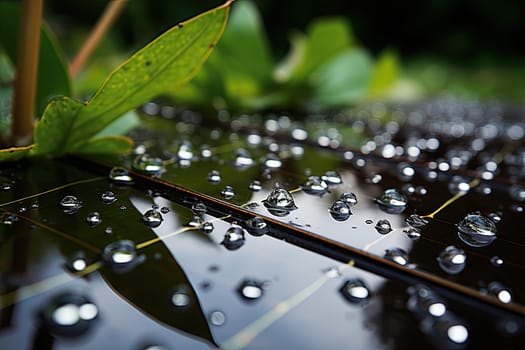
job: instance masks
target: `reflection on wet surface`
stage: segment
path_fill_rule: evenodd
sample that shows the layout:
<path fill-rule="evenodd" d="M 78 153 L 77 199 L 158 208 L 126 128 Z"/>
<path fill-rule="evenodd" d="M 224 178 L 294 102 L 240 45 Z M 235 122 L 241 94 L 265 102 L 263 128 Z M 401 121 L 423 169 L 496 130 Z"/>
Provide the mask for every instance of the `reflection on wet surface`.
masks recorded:
<path fill-rule="evenodd" d="M 518 277 L 524 274 L 523 237 L 518 229 L 523 221 L 523 124 L 500 119 L 505 111 L 492 107 L 434 103 L 407 110 L 391 108 L 397 119 L 375 116 L 379 109 L 362 109 L 369 119 L 349 115 L 311 116 L 298 123 L 277 116 L 242 116 L 214 124 L 146 117 L 143 128 L 132 133 L 138 143 L 134 154 L 122 159 L 105 159 L 106 165 L 93 164 L 92 160 L 38 161 L 2 166 L 2 175 L 0 240 L 1 346 L 8 348 L 104 348 L 119 338 L 118 349 L 145 349 L 156 344 L 165 348 L 341 348 L 344 343 L 360 349 L 376 348 L 397 349 L 410 347 L 471 348 L 489 345 L 517 349 L 524 333 L 525 288 Z"/>

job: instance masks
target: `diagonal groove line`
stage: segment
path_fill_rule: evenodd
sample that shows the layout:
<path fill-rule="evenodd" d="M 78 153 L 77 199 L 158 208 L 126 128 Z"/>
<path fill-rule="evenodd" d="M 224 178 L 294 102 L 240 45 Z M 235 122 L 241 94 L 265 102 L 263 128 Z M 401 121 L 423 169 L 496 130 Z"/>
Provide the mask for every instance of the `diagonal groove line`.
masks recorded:
<path fill-rule="evenodd" d="M 516 316 L 525 317 L 525 305 L 515 303 L 503 304 L 495 297 L 483 294 L 476 290 L 421 270 L 412 269 L 398 264 L 369 253 L 361 249 L 355 248 L 294 226 L 291 226 L 270 217 L 263 216 L 269 227 L 268 235 L 305 249 L 333 259 L 343 263 L 353 260 L 356 267 L 389 278 L 395 279 L 411 285 L 423 283 L 434 289 L 439 294 L 450 297 L 475 308 L 481 307 L 494 314 L 511 314 Z M 208 208 L 210 215 L 219 216 L 227 215 L 227 221 L 243 221 L 261 215 L 232 204 L 178 185 L 166 182 L 166 181 L 130 170 L 129 171 L 134 177 L 136 185 L 145 186 L 155 186 L 160 189 L 163 196 L 185 206 L 189 206 L 198 201 L 203 202 Z M 81 157 L 68 158 L 73 163 L 82 164 L 83 167 L 90 166 L 95 172 L 108 171 L 114 166 L 97 160 Z"/>

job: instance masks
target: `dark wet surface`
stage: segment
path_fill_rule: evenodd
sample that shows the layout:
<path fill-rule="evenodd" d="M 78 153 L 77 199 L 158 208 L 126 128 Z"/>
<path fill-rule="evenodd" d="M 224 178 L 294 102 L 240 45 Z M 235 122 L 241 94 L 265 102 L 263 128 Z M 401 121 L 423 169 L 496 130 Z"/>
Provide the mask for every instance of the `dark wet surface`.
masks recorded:
<path fill-rule="evenodd" d="M 397 110 L 395 124 L 377 105 L 354 114 L 329 116 L 322 124 L 319 117 L 310 117 L 299 123 L 278 115 L 229 117 L 219 116 L 222 123 L 204 122 L 190 111 L 173 121 L 154 116 L 145 117 L 142 129 L 134 132 L 138 152 L 163 159 L 164 172 L 142 176 L 132 167 L 137 154 L 123 159 L 103 159 L 102 164 L 75 158 L 1 165 L 2 182 L 11 185 L 0 193 L 2 220 L 0 235 L 1 348 L 41 349 L 98 348 L 143 349 L 156 344 L 168 349 L 183 348 L 244 347 L 252 349 L 327 348 L 477 348 L 488 345 L 518 350 L 524 336 L 525 286 L 521 278 L 524 272 L 523 197 L 523 123 L 512 113 L 500 108 L 450 104 L 438 107 L 430 105 Z M 85 296 L 97 306 L 98 313 L 77 336 L 67 335 L 73 327 L 52 328 L 40 314 L 58 296 L 66 292 Z M 456 225 L 469 213 L 477 212 L 496 221 L 497 238 L 485 247 L 471 247 L 458 237 Z M 412 214 L 429 215 L 457 193 L 456 187 L 477 178 L 482 181 L 421 226 L 419 239 L 408 238 L 406 218 Z M 276 187 L 289 190 L 297 208 L 277 215 L 262 203 Z M 450 245 L 465 251 L 466 265 L 459 273 L 446 273 L 436 259 Z M 388 213 L 375 202 L 386 189 L 396 189 L 407 198 L 408 206 L 400 214 Z M 116 258 L 121 264 L 101 260 L 106 245 L 123 240 L 131 240 L 137 250 L 130 264 L 125 253 Z M 330 184 L 323 195 L 310 194 L 304 186 L 310 176 L 328 176 L 332 170 L 341 176 L 342 184 Z M 353 192 L 358 199 L 347 219 L 335 219 L 328 210 L 343 192 Z M 428 294 L 420 285 L 427 285 L 447 311 L 428 315 L 429 304 L 414 308 L 415 293 Z M 273 319 L 246 344 L 233 342 L 232 338 L 269 312 Z M 108 179 L 109 169 L 116 164 L 129 168 L 136 179 L 132 185 L 117 184 Z M 344 295 L 340 288 L 359 278 L 371 294 L 362 301 Z M 268 234 L 248 233 L 245 219 L 260 215 L 268 225 Z M 68 194 L 83 202 L 75 214 L 65 214 L 58 203 Z M 404 267 L 384 259 L 386 251 L 406 250 L 408 262 Z M 149 228 L 142 215 L 152 208 L 163 216 L 159 226 Z M 92 273 L 72 272 L 70 265 L 81 256 Z M 240 149 L 248 153 L 253 163 L 242 167 L 235 163 Z M 393 231 L 381 233 L 375 228 L 380 220 L 388 220 Z M 101 223 L 90 226 L 85 219 L 90 213 L 99 212 Z M 108 205 L 100 198 L 105 191 L 112 191 L 117 200 Z M 224 235 L 235 231 L 239 243 L 227 246 Z M 191 209 L 197 201 L 206 205 L 207 213 L 196 214 Z M 343 269 L 338 278 L 325 271 L 332 266 Z M 262 183 L 259 192 L 249 189 L 253 179 Z M 234 197 L 224 196 L 226 186 L 232 186 Z M 205 233 L 203 222 L 211 223 L 214 230 Z M 256 287 L 240 292 L 245 281 Z M 356 266 L 342 268 L 352 258 Z M 372 116 L 361 123 L 362 115 Z"/>

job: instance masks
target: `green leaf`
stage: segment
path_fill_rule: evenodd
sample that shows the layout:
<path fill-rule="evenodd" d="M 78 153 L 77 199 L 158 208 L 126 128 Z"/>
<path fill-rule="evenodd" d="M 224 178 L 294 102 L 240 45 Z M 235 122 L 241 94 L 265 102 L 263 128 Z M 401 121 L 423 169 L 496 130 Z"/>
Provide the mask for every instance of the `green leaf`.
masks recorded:
<path fill-rule="evenodd" d="M 41 113 L 46 105 L 52 97 L 59 95 L 69 95 L 71 92 L 71 83 L 68 68 L 64 54 L 58 45 L 55 37 L 44 23 L 41 30 L 41 35 L 38 68 L 37 93 L 35 102 L 37 114 Z M 9 57 L 12 62 L 16 62 L 16 55 L 20 13 L 20 4 L 17 2 L 2 2 L 0 5 L 0 46 L 4 48 Z"/>
<path fill-rule="evenodd" d="M 385 97 L 389 92 L 399 75 L 399 66 L 397 54 L 391 50 L 387 50 L 382 52 L 377 61 L 373 70 L 367 95 L 371 98 L 378 98 Z"/>
<path fill-rule="evenodd" d="M 90 139 L 81 149 L 76 152 L 78 154 L 87 154 L 91 155 L 104 154 L 125 154 L 130 152 L 132 148 L 133 142 L 130 138 L 123 136 L 116 135 L 107 136 L 97 137 Z"/>
<path fill-rule="evenodd" d="M 307 77 L 321 65 L 348 49 L 354 46 L 355 42 L 348 22 L 345 18 L 339 17 L 327 17 L 314 20 L 307 29 L 306 36 L 297 33 L 292 39 L 292 50 L 288 56 L 278 69 L 278 75 L 281 81 L 292 80 L 301 80 Z"/>
<path fill-rule="evenodd" d="M 225 4 L 173 27 L 143 48 L 114 70 L 87 104 L 65 97 L 55 99 L 47 107 L 42 118 L 35 127 L 35 140 L 37 145 L 32 154 L 37 155 L 47 154 L 84 153 L 88 150 L 100 150 L 99 146 L 92 146 L 91 139 L 125 113 L 169 89 L 185 84 L 197 73 L 219 39 L 225 27 L 231 2 Z M 120 145 L 111 148 L 120 149 Z"/>
<path fill-rule="evenodd" d="M 344 106 L 362 99 L 366 94 L 369 84 L 372 72 L 372 61 L 367 52 L 361 49 L 351 49 L 339 55 L 318 69 L 312 77 L 312 84 L 315 90 L 314 100 L 319 104 L 328 107 Z"/>

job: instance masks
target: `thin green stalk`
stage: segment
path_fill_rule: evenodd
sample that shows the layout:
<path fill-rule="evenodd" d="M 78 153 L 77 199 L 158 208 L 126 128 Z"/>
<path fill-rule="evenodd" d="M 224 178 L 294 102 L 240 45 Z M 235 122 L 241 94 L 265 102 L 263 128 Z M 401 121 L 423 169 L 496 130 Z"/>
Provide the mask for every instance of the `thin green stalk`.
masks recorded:
<path fill-rule="evenodd" d="M 31 140 L 35 115 L 35 103 L 40 37 L 43 8 L 43 0 L 21 0 L 21 16 L 17 50 L 16 73 L 14 87 L 12 123 L 12 137 L 15 145 L 25 145 L 29 144 Z"/>

